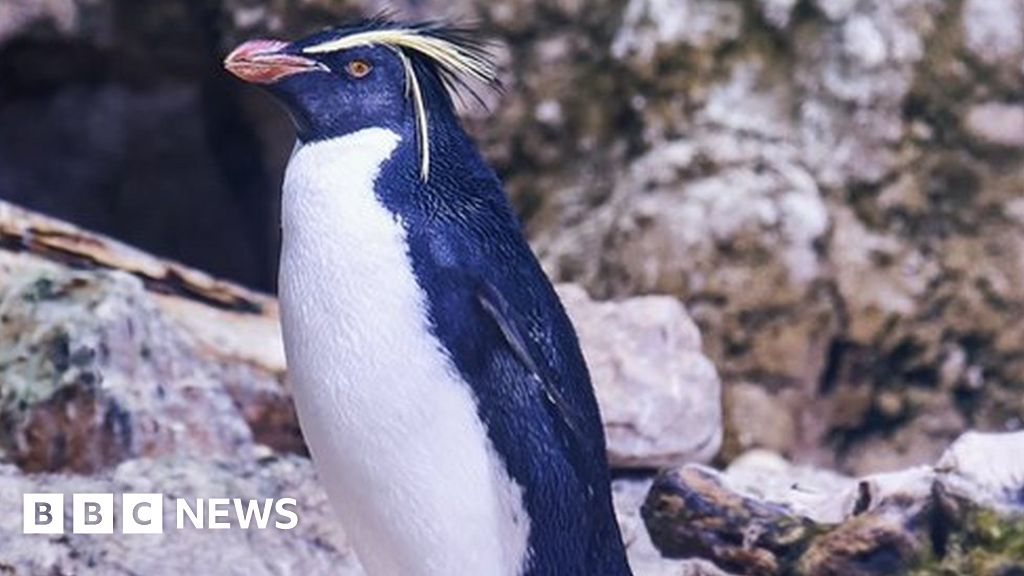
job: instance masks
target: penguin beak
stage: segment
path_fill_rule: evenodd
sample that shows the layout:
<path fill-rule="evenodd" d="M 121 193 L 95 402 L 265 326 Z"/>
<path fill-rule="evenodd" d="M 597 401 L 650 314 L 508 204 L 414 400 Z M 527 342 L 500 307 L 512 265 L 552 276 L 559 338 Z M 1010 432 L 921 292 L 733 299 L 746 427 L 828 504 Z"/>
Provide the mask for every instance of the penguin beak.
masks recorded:
<path fill-rule="evenodd" d="M 281 52 L 289 43 L 274 40 L 251 40 L 242 44 L 229 54 L 224 62 L 225 68 L 240 79 L 254 84 L 271 84 L 289 76 L 323 68 L 319 62 L 311 59 Z"/>

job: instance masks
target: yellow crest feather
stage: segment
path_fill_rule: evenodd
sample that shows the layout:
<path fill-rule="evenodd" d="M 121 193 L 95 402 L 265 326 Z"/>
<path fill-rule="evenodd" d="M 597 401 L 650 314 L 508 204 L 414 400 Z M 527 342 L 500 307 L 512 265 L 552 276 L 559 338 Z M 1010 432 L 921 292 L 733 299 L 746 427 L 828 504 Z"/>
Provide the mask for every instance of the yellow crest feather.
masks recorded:
<path fill-rule="evenodd" d="M 497 75 L 494 65 L 482 54 L 456 42 L 431 34 L 423 29 L 398 27 L 361 31 L 303 48 L 303 53 L 322 54 L 350 49 L 355 47 L 373 45 L 387 46 L 395 49 L 402 61 L 406 77 L 406 90 L 413 102 L 421 154 L 421 177 L 425 182 L 429 175 L 430 155 L 427 110 L 416 72 L 407 51 L 414 51 L 437 63 L 443 71 L 454 77 L 464 76 L 489 85 L 495 84 Z"/>

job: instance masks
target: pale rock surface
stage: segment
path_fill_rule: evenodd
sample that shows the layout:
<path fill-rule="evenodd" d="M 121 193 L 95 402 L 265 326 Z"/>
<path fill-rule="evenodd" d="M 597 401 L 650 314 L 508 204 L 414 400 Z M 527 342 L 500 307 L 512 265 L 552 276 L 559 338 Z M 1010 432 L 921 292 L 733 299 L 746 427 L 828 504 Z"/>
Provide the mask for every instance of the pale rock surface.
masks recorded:
<path fill-rule="evenodd" d="M 1024 3 L 1020 0 L 966 0 L 963 5 L 963 29 L 967 48 L 986 63 L 995 64 L 1001 61 L 1010 61 L 1024 57 Z"/>
<path fill-rule="evenodd" d="M 970 134 L 983 143 L 1011 148 L 1024 148 L 1024 105 L 1020 104 L 1015 105 L 996 102 L 986 102 L 974 106 L 968 110 L 965 120 L 966 128 Z"/>
<path fill-rule="evenodd" d="M 121 272 L 78 272 L 40 269 L 33 273 L 24 272 L 0 290 L 0 419 L 9 433 L 0 437 L 5 456 L 27 471 L 69 471 L 89 473 L 131 457 L 203 452 L 213 456 L 231 456 L 253 444 L 252 434 L 222 382 L 232 369 L 203 358 L 184 333 L 165 318 L 137 278 Z"/>
<path fill-rule="evenodd" d="M 592 378 L 604 421 L 611 464 L 619 468 L 642 468 L 665 467 L 687 462 L 707 462 L 718 452 L 722 436 L 720 383 L 715 368 L 702 352 L 699 331 L 677 300 L 666 297 L 640 297 L 617 302 L 595 302 L 577 285 L 560 285 L 557 291 L 576 327 Z"/>

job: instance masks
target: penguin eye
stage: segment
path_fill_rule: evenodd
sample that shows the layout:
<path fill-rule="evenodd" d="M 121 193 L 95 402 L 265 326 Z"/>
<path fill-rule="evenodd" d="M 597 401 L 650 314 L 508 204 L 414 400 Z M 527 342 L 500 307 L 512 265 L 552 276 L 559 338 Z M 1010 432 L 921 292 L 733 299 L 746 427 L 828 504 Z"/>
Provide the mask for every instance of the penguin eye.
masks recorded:
<path fill-rule="evenodd" d="M 348 63 L 346 67 L 347 73 L 354 78 L 362 78 L 369 74 L 373 67 L 369 62 L 361 59 L 356 59 Z"/>

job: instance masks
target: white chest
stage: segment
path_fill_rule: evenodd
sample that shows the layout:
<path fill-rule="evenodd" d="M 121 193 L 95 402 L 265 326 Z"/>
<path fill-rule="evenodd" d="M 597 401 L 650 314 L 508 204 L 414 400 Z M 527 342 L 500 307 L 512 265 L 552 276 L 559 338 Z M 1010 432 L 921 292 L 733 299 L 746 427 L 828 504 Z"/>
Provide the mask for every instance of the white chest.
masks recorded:
<path fill-rule="evenodd" d="M 366 570 L 371 576 L 450 576 L 456 574 L 511 576 L 521 573 L 527 556 L 528 520 L 523 510 L 520 487 L 510 480 L 485 433 L 470 387 L 463 381 L 439 342 L 429 333 L 425 297 L 413 274 L 402 223 L 374 195 L 374 183 L 381 166 L 399 145 L 398 135 L 375 127 L 340 138 L 296 148 L 287 169 L 282 207 L 283 241 L 280 271 L 281 312 L 289 375 L 302 428 L 321 479 Z"/>

